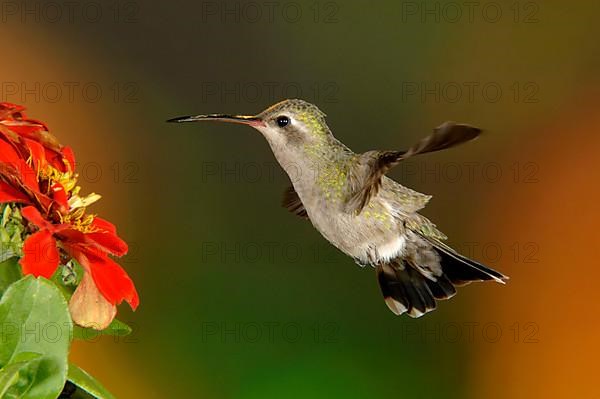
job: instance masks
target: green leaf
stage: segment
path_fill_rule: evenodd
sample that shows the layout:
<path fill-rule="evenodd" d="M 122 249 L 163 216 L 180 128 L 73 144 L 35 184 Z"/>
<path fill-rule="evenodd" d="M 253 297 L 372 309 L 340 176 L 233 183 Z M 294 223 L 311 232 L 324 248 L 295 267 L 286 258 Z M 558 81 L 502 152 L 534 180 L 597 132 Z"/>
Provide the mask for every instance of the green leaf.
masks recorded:
<path fill-rule="evenodd" d="M 27 360 L 23 361 L 19 361 L 11 363 L 0 370 L 0 398 L 18 398 L 18 391 L 22 389 L 24 384 L 28 384 L 27 377 L 35 367 L 34 360 Z M 39 357 L 39 355 L 35 353 L 35 357 Z"/>
<path fill-rule="evenodd" d="M 0 263 L 0 297 L 7 290 L 9 286 L 22 277 L 20 267 L 18 263 L 18 258 L 14 257 Z"/>
<path fill-rule="evenodd" d="M 98 399 L 114 399 L 114 396 L 107 391 L 98 381 L 86 372 L 74 364 L 71 363 L 69 366 L 68 376 L 68 380 L 88 393 L 94 396 Z"/>
<path fill-rule="evenodd" d="M 52 358 L 35 353 L 21 352 L 15 358 L 12 362 L 0 370 L 0 397 L 4 399 L 41 398 L 53 398 L 53 393 L 41 390 L 37 387 L 33 386 L 40 376 L 54 372 L 60 366 L 57 359 Z"/>
<path fill-rule="evenodd" d="M 111 323 L 106 329 L 102 330 L 97 330 L 90 328 L 84 328 L 76 325 L 74 326 L 73 335 L 75 339 L 86 340 L 90 340 L 98 337 L 103 335 L 118 336 L 126 336 L 130 334 L 133 330 L 128 325 L 121 321 L 114 319 Z"/>
<path fill-rule="evenodd" d="M 55 285 L 46 279 L 28 276 L 9 286 L 0 302 L 0 325 L 2 329 L 0 333 L 1 344 L 0 349 L 0 379 L 4 385 L 0 385 L 0 392 L 7 392 L 2 398 L 56 398 L 61 392 L 67 377 L 68 364 L 67 360 L 72 331 L 72 323 L 64 297 Z M 33 357 L 30 353 L 35 353 L 38 357 Z"/>
<path fill-rule="evenodd" d="M 20 213 L 17 205 L 11 204 L 0 205 L 0 262 L 3 262 L 13 257 L 18 257 L 22 256 L 23 236 L 24 227 Z"/>

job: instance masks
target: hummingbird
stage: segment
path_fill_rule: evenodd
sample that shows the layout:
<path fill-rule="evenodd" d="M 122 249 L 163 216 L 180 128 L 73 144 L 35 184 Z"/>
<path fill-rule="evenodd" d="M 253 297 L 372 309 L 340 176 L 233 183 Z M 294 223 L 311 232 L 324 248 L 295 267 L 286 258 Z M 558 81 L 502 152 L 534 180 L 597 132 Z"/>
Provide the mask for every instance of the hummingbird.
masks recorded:
<path fill-rule="evenodd" d="M 456 288 L 474 281 L 494 281 L 504 284 L 508 277 L 476 261 L 463 256 L 444 243 L 447 238 L 431 221 L 418 213 L 432 197 L 406 187 L 386 176 L 391 168 L 416 155 L 443 150 L 474 139 L 480 135 L 481 129 L 465 124 L 445 122 L 407 150 L 373 150 L 357 154 L 335 138 L 326 122 L 325 115 L 317 106 L 299 99 L 286 99 L 253 116 L 214 114 L 177 117 L 166 121 L 176 123 L 214 121 L 248 125 L 259 131 L 267 141 L 277 161 L 291 179 L 291 185 L 284 191 L 282 205 L 300 218 L 308 219 L 324 238 L 362 267 L 373 266 L 387 307 L 397 316 L 405 313 L 414 319 L 436 309 L 436 301 L 449 299 L 456 294 Z"/>

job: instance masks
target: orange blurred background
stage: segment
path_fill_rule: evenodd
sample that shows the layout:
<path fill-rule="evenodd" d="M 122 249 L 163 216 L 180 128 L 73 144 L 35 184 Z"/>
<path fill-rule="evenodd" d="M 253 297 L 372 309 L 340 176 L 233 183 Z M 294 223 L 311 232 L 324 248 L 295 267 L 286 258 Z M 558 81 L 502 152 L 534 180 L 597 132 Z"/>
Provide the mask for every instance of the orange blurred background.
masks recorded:
<path fill-rule="evenodd" d="M 594 211 L 599 173 L 594 163 L 599 144 L 598 2 L 498 2 L 505 14 L 494 24 L 475 14 L 475 21 L 450 22 L 441 10 L 453 2 L 437 2 L 441 18 L 406 13 L 406 6 L 423 7 L 423 2 L 384 2 L 368 6 L 364 2 L 299 3 L 304 16 L 296 23 L 276 15 L 274 22 L 207 14 L 208 7 L 230 6 L 233 15 L 249 2 L 164 2 L 96 3 L 106 17 L 95 23 L 76 12 L 74 21 L 51 22 L 47 15 L 23 17 L 3 7 L 1 45 L 3 50 L 1 100 L 25 104 L 31 117 L 45 121 L 56 136 L 76 150 L 83 190 L 104 195 L 93 211 L 114 222 L 134 250 L 121 262 L 136 282 L 142 302 L 136 314 L 122 306 L 120 317 L 135 327 L 133 337 L 75 343 L 72 358 L 121 398 L 388 397 L 596 397 L 594 361 L 600 353 L 594 341 L 599 325 L 595 288 L 598 212 Z M 450 238 L 450 245 L 512 277 L 506 287 L 480 283 L 460 290 L 459 295 L 422 319 L 395 318 L 384 306 L 371 270 L 363 270 L 328 245 L 310 226 L 297 221 L 278 206 L 287 178 L 277 168 L 271 177 L 272 154 L 258 135 L 239 126 L 171 126 L 163 120 L 188 113 L 255 113 L 285 96 L 285 85 L 326 112 L 334 134 L 356 151 L 405 147 L 448 118 L 483 127 L 487 132 L 475 143 L 417 160 L 390 174 L 407 186 L 435 196 L 425 212 Z M 306 254 L 318 247 L 320 256 L 302 256 L 298 263 L 262 258 L 249 262 L 203 254 L 204 243 L 232 246 L 271 242 L 292 243 Z M 278 335 L 274 341 L 206 334 L 208 326 L 245 326 L 270 322 L 295 324 L 304 333 L 298 343 Z M 259 165 L 260 179 L 205 175 L 207 164 L 218 169 Z M 492 84 L 503 89 L 498 101 L 492 101 L 478 88 L 471 99 L 464 88 L 475 81 L 477 88 Z M 333 326 L 329 341 L 313 334 Z M 457 98 L 447 94 L 458 86 L 464 90 Z M 497 178 L 484 174 L 485 167 L 502 174 Z M 459 168 L 460 178 L 447 175 Z M 258 95 L 247 94 L 258 85 Z M 476 165 L 472 180 L 469 165 Z"/>

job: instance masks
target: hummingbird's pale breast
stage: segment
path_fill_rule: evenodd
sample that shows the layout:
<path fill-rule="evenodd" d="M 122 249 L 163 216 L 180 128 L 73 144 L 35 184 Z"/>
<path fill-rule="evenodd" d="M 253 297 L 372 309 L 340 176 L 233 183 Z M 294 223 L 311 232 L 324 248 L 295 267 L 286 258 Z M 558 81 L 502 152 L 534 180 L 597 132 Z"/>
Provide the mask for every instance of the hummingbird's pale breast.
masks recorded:
<path fill-rule="evenodd" d="M 402 255 L 405 241 L 403 219 L 407 216 L 401 209 L 395 193 L 387 191 L 388 183 L 382 193 L 371 200 L 365 209 L 361 213 L 347 212 L 346 203 L 350 194 L 354 170 L 359 158 L 344 146 L 334 149 L 330 148 L 325 156 L 313 153 L 291 158 L 286 156 L 281 159 L 276 156 L 287 173 L 313 225 L 328 241 L 362 265 L 375 265 Z"/>

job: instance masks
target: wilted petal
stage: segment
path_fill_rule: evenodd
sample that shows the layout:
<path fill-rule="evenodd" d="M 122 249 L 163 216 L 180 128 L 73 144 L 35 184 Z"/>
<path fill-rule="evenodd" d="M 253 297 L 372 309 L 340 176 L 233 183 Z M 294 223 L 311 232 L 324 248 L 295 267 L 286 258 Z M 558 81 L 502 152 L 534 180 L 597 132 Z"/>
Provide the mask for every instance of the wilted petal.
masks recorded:
<path fill-rule="evenodd" d="M 100 292 L 96 286 L 89 272 L 85 272 L 81 281 L 70 300 L 69 307 L 72 319 L 78 325 L 99 330 L 105 329 L 112 321 L 116 315 L 117 310 L 115 305 L 111 304 Z"/>
<path fill-rule="evenodd" d="M 62 147 L 54 135 L 51 134 L 43 123 L 39 121 L 31 119 L 13 119 L 3 121 L 2 124 L 23 137 L 37 141 L 45 147 L 59 153 L 61 153 Z"/>
<path fill-rule="evenodd" d="M 47 230 L 41 230 L 27 237 L 24 243 L 23 248 L 24 255 L 19 262 L 25 275 L 31 274 L 37 277 L 41 276 L 49 279 L 57 269 L 59 262 L 59 254 L 56 246 L 56 242 L 51 233 Z"/>
<path fill-rule="evenodd" d="M 25 108 L 24 106 L 11 103 L 7 102 L 0 102 L 0 119 L 4 119 L 9 116 L 13 114 L 18 113 L 24 110 Z"/>
<path fill-rule="evenodd" d="M 102 294 L 111 304 L 118 305 L 124 300 L 129 303 L 130 307 L 135 310 L 139 304 L 139 299 L 138 294 L 132 281 L 125 271 L 115 262 L 107 256 L 105 252 L 78 244 L 68 244 L 63 241 L 63 246 L 67 253 L 73 257 L 80 263 L 87 273 L 91 274 L 97 288 Z"/>

